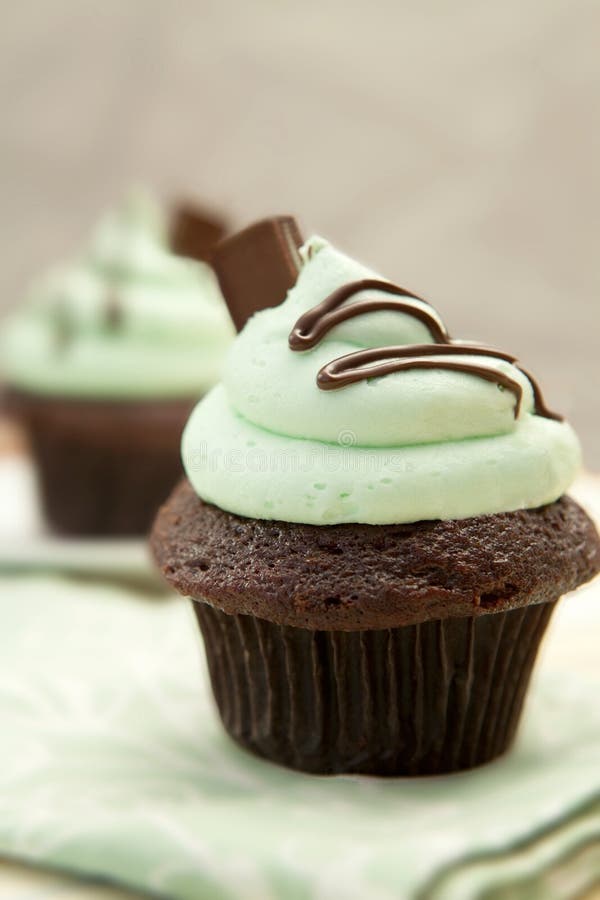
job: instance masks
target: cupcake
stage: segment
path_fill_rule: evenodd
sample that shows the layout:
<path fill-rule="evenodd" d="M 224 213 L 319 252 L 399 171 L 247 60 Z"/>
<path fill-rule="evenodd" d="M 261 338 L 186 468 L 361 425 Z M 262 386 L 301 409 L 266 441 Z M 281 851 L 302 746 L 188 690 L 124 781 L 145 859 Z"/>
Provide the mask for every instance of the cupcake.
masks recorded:
<path fill-rule="evenodd" d="M 565 492 L 579 469 L 580 449 L 573 429 L 546 405 L 539 385 L 509 353 L 452 338 L 438 311 L 424 299 L 388 281 L 315 236 L 303 243 L 292 221 L 273 218 L 223 242 L 214 262 L 239 333 L 229 352 L 222 381 L 195 407 L 184 431 L 182 447 L 186 477 L 160 511 L 152 535 L 153 553 L 169 584 L 190 598 L 203 636 L 214 695 L 226 731 L 244 748 L 277 763 L 313 773 L 434 774 L 472 768 L 505 753 L 515 734 L 539 644 L 560 596 L 593 577 L 600 568 L 600 541 L 590 518 Z"/>
<path fill-rule="evenodd" d="M 180 432 L 197 398 L 218 380 L 222 356 L 234 332 L 214 274 L 204 259 L 224 229 L 189 210 L 173 233 L 192 259 L 175 254 L 169 246 L 165 221 L 152 199 L 137 191 L 128 196 L 120 209 L 103 217 L 79 258 L 50 272 L 33 288 L 29 297 L 7 320 L 0 336 L 3 378 L 7 386 L 9 407 L 25 426 L 38 467 L 42 501 L 49 524 L 62 533 L 85 535 L 138 534 L 146 532 L 156 511 L 181 474 L 179 451 Z"/>

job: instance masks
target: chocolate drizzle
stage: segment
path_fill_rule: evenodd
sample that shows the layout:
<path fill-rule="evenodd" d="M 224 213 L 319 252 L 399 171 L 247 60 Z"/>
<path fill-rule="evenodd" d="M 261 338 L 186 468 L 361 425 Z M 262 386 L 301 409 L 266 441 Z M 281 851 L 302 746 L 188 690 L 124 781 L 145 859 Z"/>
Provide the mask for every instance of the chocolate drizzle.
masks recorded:
<path fill-rule="evenodd" d="M 461 360 L 447 359 L 451 356 L 469 356 L 488 357 L 516 364 L 516 357 L 495 349 L 467 342 L 452 341 L 445 327 L 429 303 L 417 295 L 389 282 L 373 279 L 367 279 L 343 285 L 298 319 L 289 336 L 289 347 L 295 351 L 309 350 L 318 345 L 333 327 L 356 316 L 382 310 L 394 310 L 411 316 L 426 325 L 435 343 L 362 349 L 337 358 L 321 368 L 317 375 L 317 385 L 322 390 L 336 390 L 357 382 L 397 372 L 419 369 L 438 369 L 463 372 L 497 384 L 499 388 L 511 391 L 515 397 L 514 417 L 519 417 L 523 392 L 522 384 L 493 366 Z M 535 414 L 559 421 L 563 418 L 547 408 L 538 382 L 528 372 L 517 366 L 529 381 L 533 391 Z M 372 297 L 342 307 L 346 300 L 363 290 L 377 290 L 396 295 L 390 298 Z M 421 304 L 411 302 L 417 299 Z"/>
<path fill-rule="evenodd" d="M 299 318 L 289 337 L 289 344 L 292 350 L 308 350 L 317 345 L 333 327 L 352 318 L 375 311 L 392 310 L 408 314 L 422 322 L 427 328 L 435 342 L 445 344 L 451 341 L 445 327 L 428 302 L 422 298 L 392 283 L 376 279 L 365 279 L 344 285 L 329 295 L 326 299 Z M 396 296 L 388 298 L 375 297 L 357 301 L 347 306 L 341 306 L 347 299 L 364 290 L 377 290 Z M 430 308 L 428 309 L 412 301 L 416 300 Z M 401 301 L 398 297 L 407 298 Z"/>
<path fill-rule="evenodd" d="M 471 345 L 463 346 L 459 345 L 432 344 L 422 345 L 395 346 L 362 350 L 343 356 L 322 367 L 317 376 L 317 384 L 323 390 L 333 390 L 370 377 L 380 377 L 395 372 L 418 369 L 441 369 L 459 371 L 496 383 L 501 387 L 512 391 L 516 399 L 514 412 L 515 418 L 519 415 L 523 392 L 521 384 L 504 373 L 494 368 L 461 361 L 433 358 L 456 354 L 467 355 L 489 356 L 506 359 L 506 355 L 498 354 L 488 348 L 481 348 Z"/>
<path fill-rule="evenodd" d="M 542 390 L 538 382 L 530 372 L 519 365 L 518 368 L 531 384 L 534 400 L 534 405 L 535 413 L 540 416 L 558 421 L 563 421 L 563 416 L 550 410 L 546 404 L 543 395 Z"/>

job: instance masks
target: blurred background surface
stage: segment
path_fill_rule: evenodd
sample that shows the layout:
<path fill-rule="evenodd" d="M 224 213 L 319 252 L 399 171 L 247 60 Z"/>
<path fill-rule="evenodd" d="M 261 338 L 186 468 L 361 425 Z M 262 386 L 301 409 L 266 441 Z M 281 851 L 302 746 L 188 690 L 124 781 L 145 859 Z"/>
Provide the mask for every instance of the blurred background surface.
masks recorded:
<path fill-rule="evenodd" d="M 204 2 L 23 0 L 4 9 L 0 54 L 3 124 L 0 225 L 2 229 L 1 308 L 18 302 L 32 276 L 82 242 L 100 210 L 114 202 L 131 182 L 148 183 L 166 199 L 188 194 L 230 213 L 235 225 L 272 212 L 294 212 L 308 231 L 318 231 L 399 282 L 437 303 L 455 335 L 481 339 L 514 352 L 540 377 L 551 405 L 570 416 L 582 437 L 588 466 L 600 467 L 600 418 L 597 414 L 599 303 L 600 161 L 600 6 L 593 0 L 509 0 L 497 5 L 473 0 L 359 3 L 337 0 Z"/>
<path fill-rule="evenodd" d="M 79 247 L 104 208 L 113 206 L 132 183 L 148 184 L 167 202 L 188 195 L 229 214 L 234 227 L 266 214 L 289 211 L 299 217 L 306 233 L 316 230 L 388 276 L 430 298 L 439 307 L 455 336 L 477 338 L 518 354 L 544 385 L 549 404 L 569 416 L 582 437 L 587 465 L 600 471 L 600 419 L 597 400 L 600 275 L 598 247 L 600 232 L 600 4 L 592 0 L 510 0 L 495 5 L 474 0 L 399 2 L 244 0 L 23 0 L 5 5 L 0 40 L 0 98 L 3 114 L 0 177 L 0 314 L 21 300 L 32 278 Z M 590 590 L 587 604 L 565 604 L 542 661 L 569 676 L 598 670 L 591 617 L 599 606 Z M 99 897 L 109 893 L 38 872 L 33 875 L 5 862 L 0 863 L 0 898 Z M 7 468 L 0 486 L 6 520 L 15 531 L 11 508 L 22 509 L 31 471 L 23 471 L 25 482 Z M 0 449 L 22 466 L 20 436 L 0 421 Z M 592 480 L 581 494 L 592 507 Z"/>

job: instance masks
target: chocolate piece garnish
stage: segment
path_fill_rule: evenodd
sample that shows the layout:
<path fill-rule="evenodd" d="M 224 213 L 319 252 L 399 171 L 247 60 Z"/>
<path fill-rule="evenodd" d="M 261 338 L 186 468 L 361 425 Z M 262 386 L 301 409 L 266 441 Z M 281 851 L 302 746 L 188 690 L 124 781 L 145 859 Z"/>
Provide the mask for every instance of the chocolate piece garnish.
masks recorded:
<path fill-rule="evenodd" d="M 356 316 L 382 310 L 393 310 L 408 314 L 422 322 L 428 329 L 433 339 L 438 343 L 447 343 L 451 340 L 444 326 L 440 321 L 427 301 L 401 287 L 386 281 L 375 279 L 365 279 L 344 285 L 333 292 L 319 304 L 308 311 L 299 318 L 289 336 L 289 344 L 292 350 L 308 350 L 317 345 L 333 327 Z M 375 289 L 396 296 L 388 298 L 375 297 L 362 300 L 343 306 L 344 302 L 352 296 L 362 291 Z M 430 310 L 410 301 L 417 300 L 429 306 Z M 395 299 L 402 296 L 405 300 Z"/>
<path fill-rule="evenodd" d="M 256 311 L 279 305 L 285 298 L 288 291 L 295 285 L 301 265 L 299 249 L 304 242 L 295 219 L 289 216 L 281 216 L 262 220 L 220 242 L 215 251 L 212 262 L 233 321 L 239 332 L 247 321 Z"/>
<path fill-rule="evenodd" d="M 424 345 L 409 345 L 367 349 L 354 352 L 341 357 L 329 363 L 320 369 L 317 376 L 317 385 L 323 390 L 334 390 L 362 380 L 380 377 L 396 372 L 417 369 L 439 369 L 460 371 L 497 384 L 511 391 L 515 396 L 516 401 L 514 411 L 515 419 L 519 415 L 522 397 L 522 386 L 516 381 L 497 369 L 467 362 L 432 358 L 451 355 L 473 355 L 494 357 L 513 362 L 515 358 L 488 348 L 469 345 L 426 344 Z"/>
<path fill-rule="evenodd" d="M 217 243 L 224 237 L 227 229 L 224 220 L 214 214 L 194 205 L 187 203 L 181 203 L 175 207 L 171 219 L 169 233 L 169 245 L 176 254 L 203 262 L 209 262 L 211 258 Z"/>

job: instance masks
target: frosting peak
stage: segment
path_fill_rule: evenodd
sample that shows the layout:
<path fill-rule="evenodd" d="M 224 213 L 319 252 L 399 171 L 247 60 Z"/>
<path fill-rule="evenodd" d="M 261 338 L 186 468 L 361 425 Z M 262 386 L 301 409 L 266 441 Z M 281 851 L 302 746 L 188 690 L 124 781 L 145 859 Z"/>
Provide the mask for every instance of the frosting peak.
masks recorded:
<path fill-rule="evenodd" d="M 195 409 L 184 435 L 183 455 L 189 477 L 200 496 L 238 514 L 318 524 L 338 522 L 397 523 L 422 519 L 455 518 L 540 505 L 557 499 L 572 480 L 580 458 L 577 440 L 569 426 L 550 417 L 536 385 L 510 355 L 449 338 L 445 324 L 427 301 L 390 283 L 315 236 L 300 249 L 302 265 L 296 284 L 279 306 L 260 311 L 251 318 L 230 349 L 222 385 Z"/>

